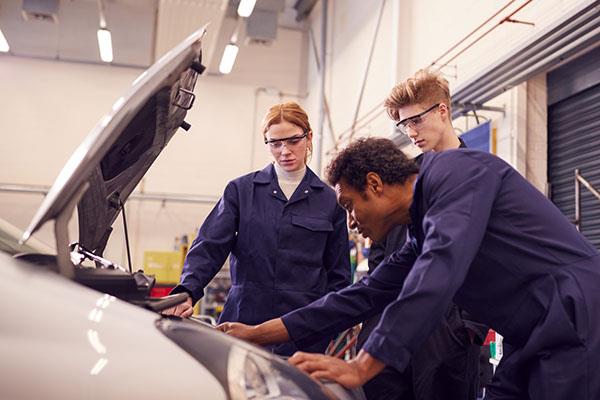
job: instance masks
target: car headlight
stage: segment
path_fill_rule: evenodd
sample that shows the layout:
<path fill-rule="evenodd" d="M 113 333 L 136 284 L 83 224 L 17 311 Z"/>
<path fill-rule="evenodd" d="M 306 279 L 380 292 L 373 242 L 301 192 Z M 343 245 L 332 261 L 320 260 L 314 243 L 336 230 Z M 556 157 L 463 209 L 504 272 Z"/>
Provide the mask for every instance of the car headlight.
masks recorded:
<path fill-rule="evenodd" d="M 156 321 L 157 328 L 165 335 L 198 361 L 201 365 L 212 373 L 228 393 L 231 400 L 251 400 L 274 399 L 284 400 L 288 399 L 313 400 L 349 399 L 354 398 L 338 394 L 313 379 L 281 358 L 253 345 L 224 334 L 204 324 L 187 320 L 176 318 L 163 317 Z"/>
<path fill-rule="evenodd" d="M 232 400 L 261 399 L 278 399 L 283 400 L 304 399 L 309 400 L 309 398 L 303 390 L 291 380 L 286 378 L 277 368 L 274 364 L 258 355 L 240 347 L 235 346 L 230 349 L 227 369 L 228 375 L 229 390 Z"/>

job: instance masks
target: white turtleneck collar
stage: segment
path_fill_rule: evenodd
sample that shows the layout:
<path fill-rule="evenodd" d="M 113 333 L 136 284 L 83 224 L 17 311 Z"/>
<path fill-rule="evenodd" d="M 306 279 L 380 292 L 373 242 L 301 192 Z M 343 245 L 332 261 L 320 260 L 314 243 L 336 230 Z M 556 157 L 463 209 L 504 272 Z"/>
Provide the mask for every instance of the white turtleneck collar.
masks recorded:
<path fill-rule="evenodd" d="M 289 200 L 303 178 L 306 172 L 306 164 L 300 169 L 296 171 L 287 171 L 282 168 L 275 162 L 274 165 L 276 174 L 278 178 L 279 185 L 281 189 L 284 193 L 287 199 Z"/>

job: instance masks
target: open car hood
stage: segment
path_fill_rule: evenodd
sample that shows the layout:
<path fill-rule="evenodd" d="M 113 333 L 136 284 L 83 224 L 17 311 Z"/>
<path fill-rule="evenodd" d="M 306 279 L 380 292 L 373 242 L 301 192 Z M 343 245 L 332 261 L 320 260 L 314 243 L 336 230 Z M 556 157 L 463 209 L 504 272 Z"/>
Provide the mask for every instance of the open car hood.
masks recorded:
<path fill-rule="evenodd" d="M 25 241 L 48 220 L 56 220 L 57 251 L 60 255 L 59 247 L 69 246 L 63 231 L 67 226 L 58 222 L 62 219 L 68 220 L 74 208 L 77 204 L 79 224 L 79 244 L 100 257 L 112 232 L 112 225 L 128 197 L 157 157 L 167 144 L 178 128 L 190 129 L 184 119 L 186 112 L 192 107 L 195 97 L 193 91 L 197 77 L 204 69 L 201 63 L 201 40 L 205 32 L 203 27 L 191 35 L 165 55 L 136 79 L 125 95 L 117 100 L 108 114 L 103 117 L 76 150 L 60 173 L 20 241 Z"/>

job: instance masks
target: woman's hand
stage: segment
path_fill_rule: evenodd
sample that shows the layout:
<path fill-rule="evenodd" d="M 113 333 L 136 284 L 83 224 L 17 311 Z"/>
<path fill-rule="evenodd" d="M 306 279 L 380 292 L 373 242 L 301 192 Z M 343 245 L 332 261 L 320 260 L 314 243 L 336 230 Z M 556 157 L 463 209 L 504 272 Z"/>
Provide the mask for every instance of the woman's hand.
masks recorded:
<path fill-rule="evenodd" d="M 193 311 L 192 299 L 188 298 L 185 302 L 178 305 L 174 307 L 162 311 L 162 315 L 169 315 L 178 316 L 184 318 L 186 318 L 192 315 Z"/>
<path fill-rule="evenodd" d="M 296 352 L 288 361 L 314 378 L 318 380 L 329 380 L 337 382 L 347 388 L 351 389 L 359 387 L 376 375 L 386 366 L 362 350 L 356 358 L 348 362 L 342 360 L 334 357 L 313 353 Z"/>

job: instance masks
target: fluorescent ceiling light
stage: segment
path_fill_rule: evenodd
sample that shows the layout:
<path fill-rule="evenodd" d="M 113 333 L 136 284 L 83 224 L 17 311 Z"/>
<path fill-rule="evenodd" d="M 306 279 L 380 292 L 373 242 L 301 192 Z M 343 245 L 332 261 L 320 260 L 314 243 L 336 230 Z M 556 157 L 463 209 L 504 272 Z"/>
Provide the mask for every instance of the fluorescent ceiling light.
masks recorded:
<path fill-rule="evenodd" d="M 236 57 L 239 49 L 237 45 L 233 44 L 228 44 L 225 48 L 219 67 L 219 71 L 223 74 L 229 74 L 231 71 L 235 62 Z"/>
<path fill-rule="evenodd" d="M 8 52 L 10 48 L 6 39 L 4 35 L 0 29 L 0 52 Z"/>
<path fill-rule="evenodd" d="M 113 61 L 113 55 L 111 33 L 106 29 L 99 29 L 97 32 L 98 42 L 101 60 L 108 63 Z"/>
<path fill-rule="evenodd" d="M 249 17 L 252 13 L 256 3 L 256 0 L 241 0 L 237 10 L 238 15 L 241 17 Z"/>

